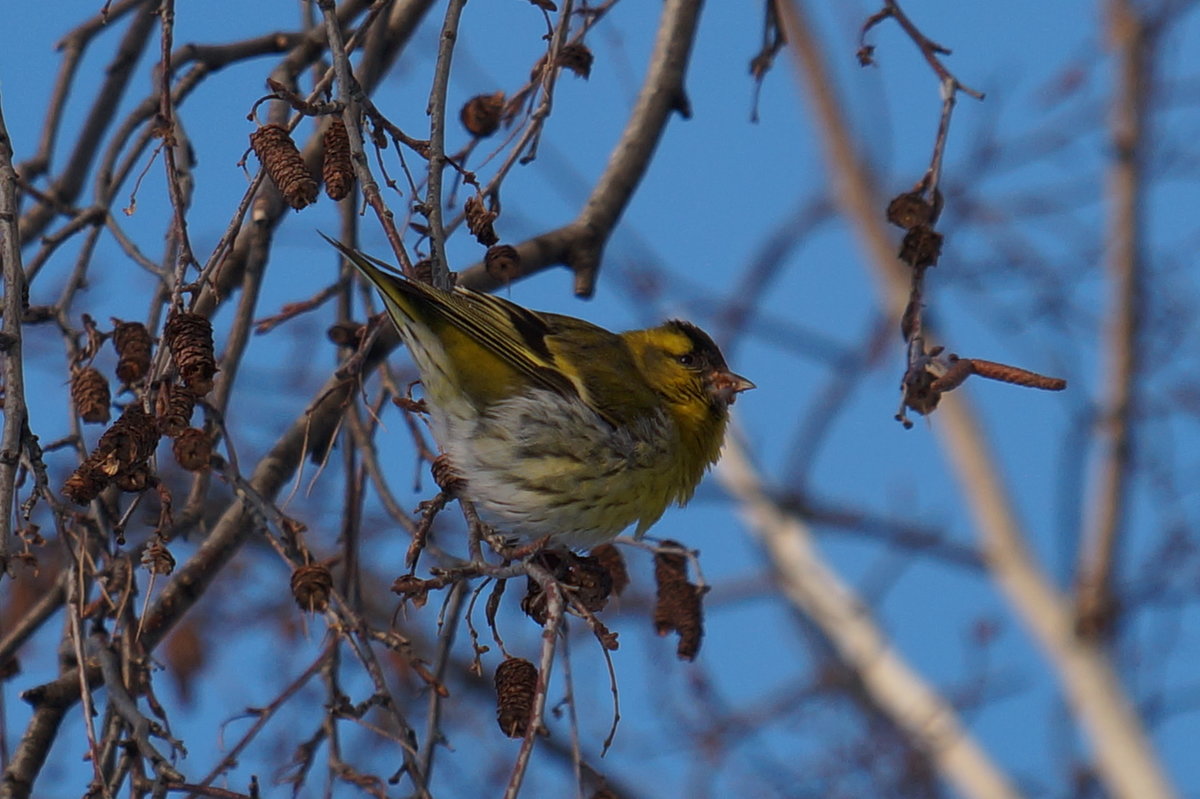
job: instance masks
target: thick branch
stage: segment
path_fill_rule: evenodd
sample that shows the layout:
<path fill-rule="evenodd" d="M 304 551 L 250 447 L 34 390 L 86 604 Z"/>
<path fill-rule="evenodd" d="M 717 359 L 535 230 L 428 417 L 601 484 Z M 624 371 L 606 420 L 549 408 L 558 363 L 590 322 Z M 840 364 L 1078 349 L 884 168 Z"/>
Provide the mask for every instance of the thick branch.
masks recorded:
<path fill-rule="evenodd" d="M 1110 287 L 1110 309 L 1107 315 L 1105 376 L 1098 383 L 1107 393 L 1100 401 L 1098 438 L 1101 444 L 1101 459 L 1093 490 L 1086 495 L 1087 508 L 1079 568 L 1077 605 L 1081 630 L 1100 633 L 1110 626 L 1114 607 L 1111 580 L 1118 539 L 1125 519 L 1133 446 L 1133 419 L 1136 409 L 1138 348 L 1144 299 L 1142 256 L 1142 159 L 1147 147 L 1142 134 L 1148 87 L 1147 26 L 1132 3 L 1116 0 L 1109 4 L 1110 41 L 1116 52 L 1118 70 L 1111 122 L 1112 162 L 1108 177 L 1110 201 L 1106 266 Z"/>
<path fill-rule="evenodd" d="M 3 269 L 3 318 L 0 333 L 0 355 L 4 357 L 3 378 L 3 431 L 0 440 L 0 578 L 8 571 L 17 476 L 28 423 L 28 414 L 25 400 L 21 321 L 24 312 L 25 282 L 22 268 L 18 227 L 17 175 L 14 169 L 12 143 L 0 107 L 0 259 Z"/>

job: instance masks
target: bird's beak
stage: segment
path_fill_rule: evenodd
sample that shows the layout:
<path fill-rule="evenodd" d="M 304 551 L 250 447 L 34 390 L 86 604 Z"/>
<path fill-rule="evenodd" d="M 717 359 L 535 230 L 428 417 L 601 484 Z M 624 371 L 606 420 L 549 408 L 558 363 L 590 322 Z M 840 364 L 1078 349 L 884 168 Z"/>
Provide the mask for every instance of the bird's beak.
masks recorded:
<path fill-rule="evenodd" d="M 727 405 L 732 405 L 738 393 L 755 388 L 755 384 L 746 378 L 726 370 L 718 370 L 710 374 L 708 381 L 708 388 L 711 395 L 721 402 Z"/>

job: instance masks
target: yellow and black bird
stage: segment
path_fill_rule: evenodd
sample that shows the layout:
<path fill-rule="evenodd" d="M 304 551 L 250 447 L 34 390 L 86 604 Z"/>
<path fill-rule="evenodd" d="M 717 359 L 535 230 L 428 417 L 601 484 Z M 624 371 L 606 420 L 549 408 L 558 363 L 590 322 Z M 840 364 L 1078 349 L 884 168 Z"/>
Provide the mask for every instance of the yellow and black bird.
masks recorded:
<path fill-rule="evenodd" d="M 330 238 L 330 242 L 379 290 L 391 317 L 413 357 L 426 393 L 434 438 L 466 483 L 461 492 L 499 532 L 531 540 L 549 535 L 560 545 L 584 550 L 610 540 L 635 522 L 638 537 L 657 521 L 671 503 L 686 504 L 707 468 L 718 460 L 731 405 L 737 394 L 755 385 L 729 370 L 714 340 L 690 322 L 672 320 L 653 328 L 614 333 L 578 318 L 529 310 L 505 299 L 460 288 L 447 292 L 400 276 L 389 266 Z"/>

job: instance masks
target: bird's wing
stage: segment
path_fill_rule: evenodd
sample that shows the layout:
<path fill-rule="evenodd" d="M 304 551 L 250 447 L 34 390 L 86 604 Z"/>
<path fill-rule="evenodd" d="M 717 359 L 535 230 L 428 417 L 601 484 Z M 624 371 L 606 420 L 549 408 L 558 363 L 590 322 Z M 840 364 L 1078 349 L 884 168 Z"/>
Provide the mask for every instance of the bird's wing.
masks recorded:
<path fill-rule="evenodd" d="M 453 329 L 526 379 L 531 386 L 551 390 L 565 396 L 581 398 L 613 425 L 619 424 L 623 415 L 592 401 L 588 371 L 594 367 L 606 370 L 622 366 L 612 363 L 611 350 L 608 360 L 575 358 L 579 339 L 618 347 L 622 360 L 628 356 L 617 335 L 574 317 L 537 313 L 500 297 L 459 288 L 449 293 L 397 275 L 390 266 L 332 239 L 325 237 L 377 287 L 383 295 L 410 317 L 414 317 L 434 328 Z"/>

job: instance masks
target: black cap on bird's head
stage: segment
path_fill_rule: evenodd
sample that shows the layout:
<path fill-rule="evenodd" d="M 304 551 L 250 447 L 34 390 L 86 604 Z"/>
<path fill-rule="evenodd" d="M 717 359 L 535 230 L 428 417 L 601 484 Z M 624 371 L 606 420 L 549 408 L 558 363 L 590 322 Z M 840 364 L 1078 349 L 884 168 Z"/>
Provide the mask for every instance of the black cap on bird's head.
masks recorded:
<path fill-rule="evenodd" d="M 667 322 L 667 326 L 686 336 L 692 343 L 691 350 L 678 357 L 681 363 L 702 373 L 707 391 L 712 399 L 725 405 L 732 405 L 738 393 L 757 387 L 752 381 L 730 371 L 719 348 L 710 336 L 697 326 L 687 321 L 675 319 Z"/>

